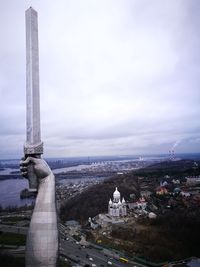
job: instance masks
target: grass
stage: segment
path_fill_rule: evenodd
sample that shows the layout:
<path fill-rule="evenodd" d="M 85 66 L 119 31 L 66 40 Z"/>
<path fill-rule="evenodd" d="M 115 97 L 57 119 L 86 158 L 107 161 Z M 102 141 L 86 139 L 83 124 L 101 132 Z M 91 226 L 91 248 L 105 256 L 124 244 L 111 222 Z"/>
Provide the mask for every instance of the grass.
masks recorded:
<path fill-rule="evenodd" d="M 29 219 L 17 216 L 13 216 L 11 217 L 7 217 L 2 219 L 3 222 L 17 222 L 26 220 L 26 221 Z"/>
<path fill-rule="evenodd" d="M 58 267 L 71 267 L 72 266 L 69 262 L 65 262 L 60 260 L 58 264 Z"/>
<path fill-rule="evenodd" d="M 0 266 L 3 267 L 25 267 L 25 258 L 20 258 L 14 257 L 10 255 L 0 255 Z M 58 264 L 58 267 L 71 267 L 70 263 L 66 262 L 60 260 Z"/>
<path fill-rule="evenodd" d="M 21 246 L 25 245 L 26 241 L 26 236 L 24 235 L 13 233 L 6 233 L 0 232 L 0 244 L 3 245 L 12 245 Z"/>
<path fill-rule="evenodd" d="M 25 267 L 25 259 L 23 258 L 16 258 L 10 255 L 0 255 L 0 264 L 1 262 L 0 266 L 3 267 Z"/>

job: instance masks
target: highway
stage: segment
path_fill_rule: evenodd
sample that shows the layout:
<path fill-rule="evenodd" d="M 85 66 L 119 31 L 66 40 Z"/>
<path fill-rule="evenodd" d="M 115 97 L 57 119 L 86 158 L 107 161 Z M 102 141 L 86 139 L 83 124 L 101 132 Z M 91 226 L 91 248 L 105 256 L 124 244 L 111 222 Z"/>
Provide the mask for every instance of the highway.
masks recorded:
<path fill-rule="evenodd" d="M 69 236 L 67 238 L 64 232 L 64 226 L 61 224 L 59 224 L 60 240 L 60 256 L 70 261 L 73 266 L 79 265 L 80 266 L 88 265 L 93 267 L 97 266 L 98 267 L 112 267 L 110 266 L 117 267 L 141 267 L 142 265 L 129 261 L 128 263 L 124 263 L 119 261 L 119 254 L 111 249 L 105 249 L 97 245 L 92 244 L 88 242 L 89 246 L 82 246 L 75 240 Z M 24 227 L 13 226 L 0 224 L 0 231 L 4 232 L 8 232 L 24 234 L 26 235 L 28 228 Z M 13 249 L 13 254 L 19 254 L 23 253 L 24 249 L 22 246 L 19 251 L 19 248 Z"/>
<path fill-rule="evenodd" d="M 97 245 L 88 242 L 89 246 L 82 246 L 75 240 L 72 237 L 68 236 L 66 238 L 65 230 L 65 226 L 60 223 L 59 222 L 60 242 L 60 255 L 63 255 L 73 263 L 77 263 L 82 266 L 86 264 L 90 265 L 94 264 L 98 267 L 109 266 L 109 262 L 113 263 L 110 266 L 123 267 L 139 267 L 143 266 L 141 264 L 137 264 L 133 262 L 123 263 L 119 261 L 120 255 L 111 249 L 106 249 Z M 93 260 L 89 260 L 89 258 L 92 258 Z"/>
<path fill-rule="evenodd" d="M 104 249 L 99 249 L 91 247 L 92 246 L 88 247 L 82 246 L 72 239 L 66 240 L 61 239 L 60 242 L 60 255 L 64 256 L 72 262 L 72 265 L 74 262 L 74 265 L 78 264 L 82 266 L 86 265 L 87 264 L 91 265 L 94 264 L 98 267 L 109 266 L 108 262 L 112 262 L 112 266 L 121 267 L 137 267 L 141 266 L 141 265 L 130 263 L 123 263 L 121 262 L 117 259 L 106 254 Z"/>

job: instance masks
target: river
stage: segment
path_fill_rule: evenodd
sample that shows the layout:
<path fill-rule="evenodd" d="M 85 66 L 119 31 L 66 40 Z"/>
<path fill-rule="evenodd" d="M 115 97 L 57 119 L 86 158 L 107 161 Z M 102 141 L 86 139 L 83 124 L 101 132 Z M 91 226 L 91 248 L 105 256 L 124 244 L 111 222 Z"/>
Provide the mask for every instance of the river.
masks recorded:
<path fill-rule="evenodd" d="M 4 208 L 10 206 L 22 206 L 27 204 L 28 205 L 32 204 L 33 200 L 34 199 L 20 199 L 20 193 L 22 189 L 27 188 L 28 188 L 28 181 L 25 179 L 9 179 L 1 181 L 0 182 L 0 206 Z"/>

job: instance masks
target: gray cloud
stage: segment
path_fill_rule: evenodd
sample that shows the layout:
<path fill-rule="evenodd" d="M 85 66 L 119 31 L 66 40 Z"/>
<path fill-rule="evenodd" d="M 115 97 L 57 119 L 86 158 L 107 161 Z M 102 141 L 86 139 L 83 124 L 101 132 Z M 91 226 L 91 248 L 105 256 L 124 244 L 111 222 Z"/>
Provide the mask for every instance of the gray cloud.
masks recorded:
<path fill-rule="evenodd" d="M 157 0 L 150 1 L 145 0 L 125 1 L 121 0 L 99 1 L 66 1 L 62 0 L 57 3 L 53 1 L 46 1 L 33 0 L 28 2 L 38 11 L 39 21 L 40 69 L 42 137 L 45 144 L 46 156 L 60 156 L 149 153 L 166 153 L 176 141 L 182 140 L 176 148 L 176 152 L 199 152 L 200 146 L 199 124 L 198 119 L 200 112 L 199 102 L 200 98 L 199 86 L 200 80 L 200 56 L 199 52 L 200 42 L 199 32 L 200 20 L 200 5 L 198 0 L 165 0 L 161 1 Z M 18 157 L 22 152 L 22 147 L 25 140 L 25 25 L 24 12 L 29 7 L 26 1 L 14 2 L 9 0 L 1 4 L 0 17 L 1 44 L 0 57 L 0 157 Z"/>

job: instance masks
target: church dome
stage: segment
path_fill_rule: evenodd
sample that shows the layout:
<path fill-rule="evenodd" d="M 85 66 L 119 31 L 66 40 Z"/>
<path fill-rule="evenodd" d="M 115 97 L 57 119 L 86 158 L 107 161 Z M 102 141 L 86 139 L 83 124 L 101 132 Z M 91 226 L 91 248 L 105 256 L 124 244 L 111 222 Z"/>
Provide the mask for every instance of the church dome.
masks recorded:
<path fill-rule="evenodd" d="M 113 194 L 113 198 L 116 199 L 120 199 L 120 193 L 117 188 L 116 186 L 116 189 L 114 193 Z"/>
<path fill-rule="evenodd" d="M 112 205 L 112 200 L 110 198 L 109 204 Z"/>

